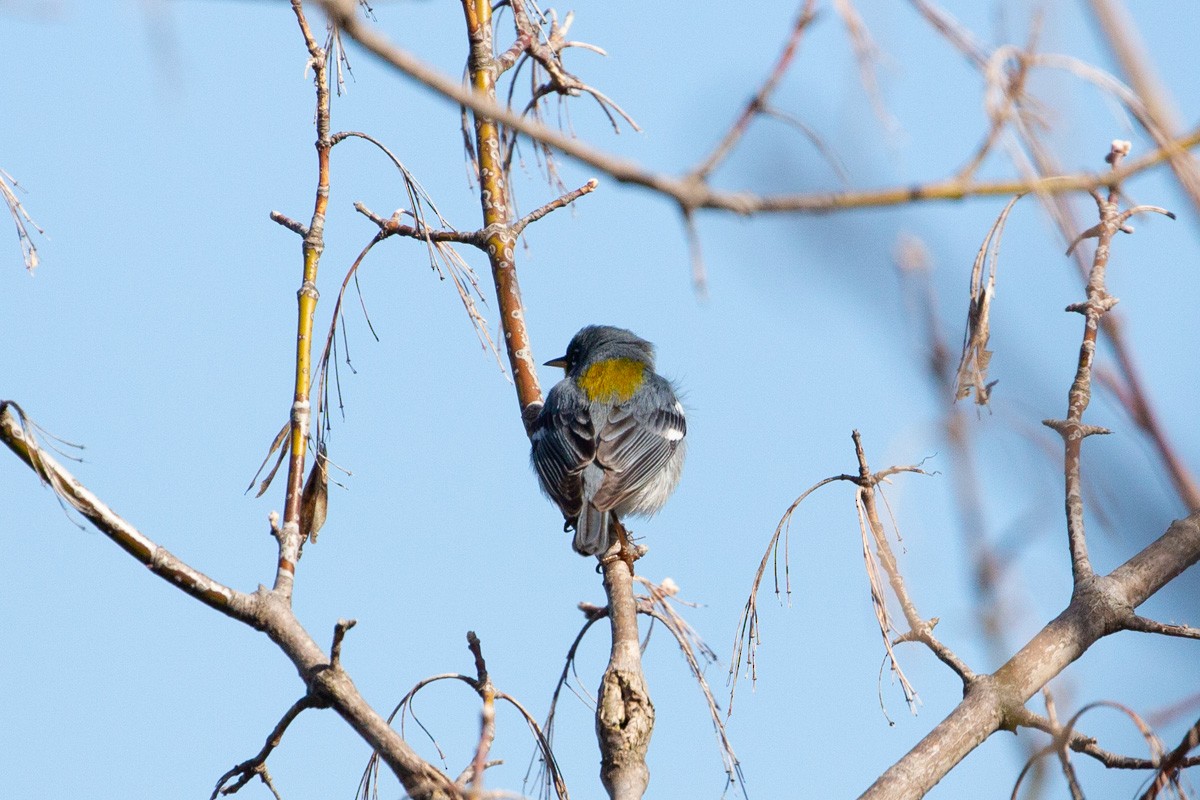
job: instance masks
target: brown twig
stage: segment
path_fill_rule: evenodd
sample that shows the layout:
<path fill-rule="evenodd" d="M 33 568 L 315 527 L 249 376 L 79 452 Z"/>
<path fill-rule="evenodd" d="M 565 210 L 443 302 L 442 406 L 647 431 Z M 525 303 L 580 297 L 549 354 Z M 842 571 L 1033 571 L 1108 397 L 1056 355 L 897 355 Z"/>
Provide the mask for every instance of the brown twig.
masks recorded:
<path fill-rule="evenodd" d="M 495 708 L 496 690 L 489 677 L 480 642 L 474 631 L 469 631 L 467 635 L 469 649 L 473 654 L 476 670 L 475 688 L 482 701 L 480 734 L 471 768 L 471 790 L 470 797 L 474 800 L 479 800 L 483 792 L 483 781 L 488 752 L 495 737 Z"/>
<path fill-rule="evenodd" d="M 1108 294 L 1105 280 L 1112 240 L 1131 216 L 1142 211 L 1153 210 L 1172 216 L 1166 210 L 1150 207 L 1136 207 L 1123 212 L 1119 210 L 1119 184 L 1113 181 L 1106 197 L 1093 191 L 1100 219 L 1098 225 L 1081 234 L 1079 238 L 1096 237 L 1097 244 L 1086 288 L 1086 302 L 1068 307 L 1068 311 L 1078 312 L 1085 317 L 1084 333 L 1079 355 L 1076 375 L 1068 394 L 1068 412 L 1065 420 L 1044 420 L 1045 424 L 1058 432 L 1064 440 L 1064 467 L 1069 542 L 1073 576 L 1076 587 L 1094 575 L 1088 555 L 1083 516 L 1082 483 L 1080 469 L 1082 441 L 1088 436 L 1109 431 L 1081 422 L 1091 398 L 1092 369 L 1100 318 L 1118 302 Z M 1129 142 L 1114 141 L 1106 159 L 1115 171 L 1130 148 Z"/>
<path fill-rule="evenodd" d="M 343 641 L 346 633 L 351 629 L 356 626 L 358 620 L 352 619 L 340 619 L 335 626 L 330 653 L 330 669 L 341 669 L 340 659 Z"/>
<path fill-rule="evenodd" d="M 272 752 L 280 745 L 283 736 L 290 724 L 305 710 L 318 706 L 318 701 L 311 695 L 306 694 L 294 703 L 282 717 L 268 736 L 263 746 L 257 754 L 232 768 L 219 778 L 209 800 L 215 800 L 218 796 L 235 794 L 257 775 L 267 785 L 275 796 L 280 797 L 272 783 L 266 768 L 266 762 Z M 228 784 L 236 776 L 237 780 Z"/>
<path fill-rule="evenodd" d="M 1154 800 L 1166 786 L 1179 783 L 1179 774 L 1182 769 L 1200 764 L 1200 757 L 1188 757 L 1188 753 L 1200 745 L 1200 720 L 1196 721 L 1184 735 L 1179 745 L 1159 761 L 1153 781 L 1142 796 L 1140 800 Z"/>
<path fill-rule="evenodd" d="M 876 558 L 886 574 L 893 594 L 900 606 L 909 628 L 897 641 L 917 641 L 929 648 L 935 656 L 953 670 L 966 685 L 975 679 L 975 673 L 948 647 L 939 641 L 933 633 L 937 620 L 926 620 L 918 612 L 908 592 L 896 559 L 878 515 L 875 494 L 878 486 L 888 475 L 900 472 L 925 473 L 916 466 L 894 467 L 879 473 L 872 473 L 867 462 L 860 434 L 856 429 L 852 435 L 859 467 L 856 498 L 861 518 L 867 523 L 863 526 L 864 546 L 869 575 L 873 570 L 866 544 L 866 535 L 869 530 L 874 545 Z M 889 657 L 905 690 L 906 697 L 911 707 L 915 700 L 915 695 L 900 669 L 891 650 L 890 625 L 887 620 L 886 603 L 873 580 L 872 593 L 879 596 L 876 608 Z"/>
<path fill-rule="evenodd" d="M 815 0 L 804 0 L 781 52 L 767 77 L 737 117 L 721 140 L 699 164 L 691 170 L 690 175 L 699 180 L 706 180 L 712 173 L 732 152 L 757 116 L 766 112 L 771 98 L 789 69 L 804 33 L 815 17 Z"/>
<path fill-rule="evenodd" d="M 537 209 L 531 212 L 512 224 L 511 229 L 514 234 L 519 236 L 528 225 L 539 220 L 551 212 L 561 208 L 573 202 L 580 197 L 595 190 L 599 185 L 597 179 L 591 179 L 582 186 L 550 201 Z"/>
<path fill-rule="evenodd" d="M 268 218 L 284 227 L 296 233 L 302 237 L 307 237 L 309 233 L 309 227 L 298 221 L 297 221 L 278 211 L 271 211 Z"/>

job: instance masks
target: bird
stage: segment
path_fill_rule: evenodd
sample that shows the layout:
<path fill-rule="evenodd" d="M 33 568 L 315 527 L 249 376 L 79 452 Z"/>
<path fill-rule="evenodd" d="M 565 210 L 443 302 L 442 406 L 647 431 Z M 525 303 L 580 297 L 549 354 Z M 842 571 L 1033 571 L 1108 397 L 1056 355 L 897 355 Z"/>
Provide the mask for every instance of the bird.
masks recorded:
<path fill-rule="evenodd" d="M 544 365 L 563 368 L 566 376 L 552 388 L 530 424 L 531 460 L 543 492 L 559 507 L 564 517 L 564 531 L 574 530 L 573 549 L 582 556 L 604 554 L 612 546 L 613 522 L 627 515 L 649 516 L 659 512 L 679 483 L 685 455 L 686 417 L 673 385 L 655 372 L 655 346 L 626 329 L 604 325 L 588 325 L 572 337 L 565 355 L 549 361 Z"/>

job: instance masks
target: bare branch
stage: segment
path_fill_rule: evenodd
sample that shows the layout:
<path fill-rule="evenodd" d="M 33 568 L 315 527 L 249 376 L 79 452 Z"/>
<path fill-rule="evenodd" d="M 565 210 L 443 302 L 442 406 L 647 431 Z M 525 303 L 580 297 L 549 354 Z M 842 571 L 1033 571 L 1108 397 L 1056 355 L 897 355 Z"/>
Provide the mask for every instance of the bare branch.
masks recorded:
<path fill-rule="evenodd" d="M 1091 398 L 1092 369 L 1100 320 L 1117 301 L 1108 295 L 1105 281 L 1112 238 L 1123 228 L 1128 215 L 1143 210 L 1160 210 L 1155 207 L 1138 207 L 1123 213 L 1118 212 L 1119 190 L 1115 180 L 1110 186 L 1107 198 L 1093 192 L 1099 210 L 1100 222 L 1094 230 L 1098 241 L 1086 289 L 1087 299 L 1085 303 L 1068 307 L 1068 311 L 1076 311 L 1086 316 L 1076 375 L 1068 394 L 1068 413 L 1065 420 L 1046 420 L 1045 424 L 1061 434 L 1064 444 L 1064 467 L 1068 532 L 1073 574 L 1076 586 L 1094 575 L 1088 554 L 1084 524 L 1080 464 L 1082 440 L 1090 435 L 1108 432 L 1104 429 L 1083 424 L 1082 418 Z M 1115 172 L 1131 147 L 1128 141 L 1115 140 L 1106 159 Z"/>
<path fill-rule="evenodd" d="M 482 796 L 484 772 L 488 753 L 495 736 L 495 708 L 496 690 L 489 677 L 480 642 L 474 631 L 470 631 L 467 635 L 469 649 L 474 657 L 477 675 L 475 687 L 482 701 L 480 735 L 471 768 L 471 799 L 478 800 Z"/>
<path fill-rule="evenodd" d="M 330 667 L 334 669 L 340 668 L 340 663 L 342 644 L 346 633 L 357 624 L 357 620 L 351 619 L 340 619 L 335 626 L 330 653 Z"/>
<path fill-rule="evenodd" d="M 1134 20 L 1111 0 L 1090 0 L 1089 5 L 1106 41 L 1137 96 L 1144 105 L 1145 118 L 1137 117 L 1158 145 L 1163 146 L 1180 126 L 1169 94 L 1158 79 L 1139 36 Z M 1170 154 L 1168 164 L 1196 211 L 1200 213 L 1200 172 L 1194 158 L 1183 150 Z"/>
<path fill-rule="evenodd" d="M 1164 623 L 1135 615 L 1127 623 L 1127 629 L 1132 631 L 1164 635 L 1174 637 L 1193 639 L 1200 639 L 1200 629 L 1186 625 Z"/>
<path fill-rule="evenodd" d="M 672 635 L 681 649 L 695 680 L 703 693 L 720 749 L 723 764 L 729 784 L 736 784 L 745 790 L 743 774 L 740 763 L 734 751 L 718 706 L 706 679 L 697 654 L 710 662 L 716 662 L 716 655 L 699 637 L 695 631 L 679 613 L 671 606 L 670 599 L 677 595 L 679 587 L 669 578 L 658 584 L 636 575 L 634 580 L 645 586 L 649 593 L 643 600 L 639 608 L 640 613 L 646 614 L 662 623 Z"/>
<path fill-rule="evenodd" d="M 863 530 L 864 547 L 869 577 L 874 573 L 867 542 L 868 529 L 875 547 L 875 555 L 887 575 L 892 592 L 900 605 L 910 629 L 905 636 L 904 641 L 918 641 L 926 645 L 936 657 L 948 666 L 968 685 L 975 679 L 975 673 L 951 650 L 932 634 L 937 620 L 925 620 L 919 613 L 907 590 L 899 566 L 878 515 L 875 500 L 875 491 L 885 474 L 870 472 L 859 432 L 855 430 L 852 434 L 859 466 L 858 492 L 856 502 L 860 512 L 860 524 Z M 901 672 L 891 648 L 890 631 L 886 605 L 876 579 L 872 576 L 872 594 L 878 597 L 876 609 L 889 658 L 904 688 L 909 705 L 915 712 L 916 694 Z M 898 472 L 922 472 L 916 467 L 901 467 L 891 469 Z"/>
<path fill-rule="evenodd" d="M 309 236 L 309 227 L 277 211 L 272 211 L 269 216 L 271 220 L 292 231 L 303 237 Z"/>

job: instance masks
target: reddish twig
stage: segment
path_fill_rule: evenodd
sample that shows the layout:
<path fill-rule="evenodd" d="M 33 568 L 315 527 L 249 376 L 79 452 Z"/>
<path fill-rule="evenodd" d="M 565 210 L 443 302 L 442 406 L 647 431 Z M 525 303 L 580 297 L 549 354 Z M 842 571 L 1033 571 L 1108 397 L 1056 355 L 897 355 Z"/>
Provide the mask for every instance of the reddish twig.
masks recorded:
<path fill-rule="evenodd" d="M 1140 800 L 1154 800 L 1166 786 L 1173 784 L 1179 785 L 1179 774 L 1182 769 L 1200 764 L 1200 757 L 1188 757 L 1188 753 L 1200 745 L 1200 719 L 1187 730 L 1180 743 L 1159 762 L 1155 776 L 1150 786 L 1142 796 Z"/>

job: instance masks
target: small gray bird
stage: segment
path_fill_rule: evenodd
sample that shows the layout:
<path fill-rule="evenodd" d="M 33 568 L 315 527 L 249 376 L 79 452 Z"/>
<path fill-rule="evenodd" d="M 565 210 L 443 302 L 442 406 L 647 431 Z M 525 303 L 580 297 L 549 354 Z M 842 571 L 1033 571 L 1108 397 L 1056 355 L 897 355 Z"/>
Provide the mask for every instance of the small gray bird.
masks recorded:
<path fill-rule="evenodd" d="M 565 355 L 545 363 L 565 369 L 565 378 L 551 389 L 530 428 L 531 459 L 544 492 L 558 505 L 565 519 L 564 529 L 575 529 L 573 548 L 583 556 L 602 554 L 611 547 L 610 520 L 628 515 L 652 515 L 661 509 L 679 481 L 684 460 L 686 427 L 684 410 L 669 382 L 655 373 L 654 346 L 627 330 L 609 326 L 586 326 L 572 338 Z"/>

